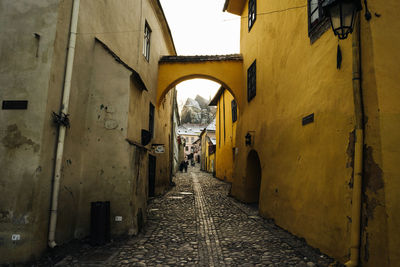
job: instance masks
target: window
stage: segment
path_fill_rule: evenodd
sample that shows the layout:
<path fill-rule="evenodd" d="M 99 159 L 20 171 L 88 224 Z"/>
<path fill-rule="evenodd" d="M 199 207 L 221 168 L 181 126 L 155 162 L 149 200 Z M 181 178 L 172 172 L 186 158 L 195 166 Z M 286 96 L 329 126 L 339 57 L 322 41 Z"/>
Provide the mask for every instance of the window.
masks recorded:
<path fill-rule="evenodd" d="M 256 93 L 256 60 L 255 60 L 248 69 L 247 72 L 247 84 L 248 102 L 249 102 L 255 97 Z"/>
<path fill-rule="evenodd" d="M 256 0 L 249 0 L 248 7 L 248 31 L 250 31 L 255 22 L 256 18 Z"/>
<path fill-rule="evenodd" d="M 329 21 L 328 19 L 323 12 L 322 5 L 323 1 L 325 0 L 308 0 L 308 22 L 309 28 L 308 26 L 309 36 L 312 42 L 313 42 L 321 36 L 325 31 L 329 29 Z"/>
<path fill-rule="evenodd" d="M 232 122 L 236 122 L 237 120 L 237 104 L 235 100 L 233 100 L 231 101 L 232 117 Z"/>
<path fill-rule="evenodd" d="M 154 138 L 154 106 L 151 102 L 150 104 L 149 113 L 149 132 L 152 138 L 153 136 Z"/>
<path fill-rule="evenodd" d="M 152 32 L 146 20 L 146 22 L 145 22 L 144 35 L 143 53 L 143 54 L 147 61 L 149 61 L 150 57 L 150 44 L 151 32 Z"/>
<path fill-rule="evenodd" d="M 188 151 L 189 149 L 189 147 L 187 145 L 185 148 L 185 151 Z"/>
<path fill-rule="evenodd" d="M 191 137 L 191 143 L 195 142 L 194 141 L 194 137 Z"/>

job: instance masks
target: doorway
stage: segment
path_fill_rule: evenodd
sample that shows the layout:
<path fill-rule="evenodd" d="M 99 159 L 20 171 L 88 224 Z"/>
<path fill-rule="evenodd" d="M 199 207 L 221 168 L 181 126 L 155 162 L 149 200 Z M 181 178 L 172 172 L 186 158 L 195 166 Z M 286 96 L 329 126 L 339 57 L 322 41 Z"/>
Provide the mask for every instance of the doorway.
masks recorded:
<path fill-rule="evenodd" d="M 246 199 L 248 203 L 258 203 L 259 201 L 259 197 L 261 182 L 261 167 L 260 160 L 258 154 L 255 150 L 251 150 L 248 155 L 247 159 L 246 176 Z"/>

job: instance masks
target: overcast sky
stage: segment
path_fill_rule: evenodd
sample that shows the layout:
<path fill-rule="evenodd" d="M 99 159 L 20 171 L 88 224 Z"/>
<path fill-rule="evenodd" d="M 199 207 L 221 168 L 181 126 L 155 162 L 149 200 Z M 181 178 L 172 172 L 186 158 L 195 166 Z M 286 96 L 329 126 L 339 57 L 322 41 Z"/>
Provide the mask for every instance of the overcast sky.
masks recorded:
<path fill-rule="evenodd" d="M 240 52 L 240 17 L 224 12 L 222 12 L 225 0 L 160 0 L 170 28 L 178 55 L 203 55 L 234 54 Z M 178 94 L 178 102 L 181 106 L 188 97 L 194 98 L 198 94 L 207 99 L 214 96 L 220 85 L 209 80 L 199 79 L 193 79 L 181 83 L 177 86 Z"/>

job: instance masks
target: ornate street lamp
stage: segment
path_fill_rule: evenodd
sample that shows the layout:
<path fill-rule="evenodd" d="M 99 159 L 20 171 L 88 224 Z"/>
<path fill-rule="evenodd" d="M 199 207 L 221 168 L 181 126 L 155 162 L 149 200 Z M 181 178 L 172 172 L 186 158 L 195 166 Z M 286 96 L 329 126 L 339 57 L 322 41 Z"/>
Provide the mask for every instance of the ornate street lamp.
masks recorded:
<path fill-rule="evenodd" d="M 331 25 L 335 35 L 337 35 L 339 39 L 346 39 L 349 33 L 352 33 L 356 14 L 361 9 L 361 5 L 360 0 L 325 0 L 322 5 L 325 12 L 330 17 Z"/>

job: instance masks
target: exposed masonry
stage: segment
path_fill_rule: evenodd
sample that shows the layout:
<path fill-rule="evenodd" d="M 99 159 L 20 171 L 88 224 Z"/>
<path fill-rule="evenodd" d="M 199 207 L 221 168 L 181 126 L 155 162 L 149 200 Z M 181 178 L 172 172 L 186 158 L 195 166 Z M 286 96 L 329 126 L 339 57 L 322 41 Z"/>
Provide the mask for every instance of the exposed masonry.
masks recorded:
<path fill-rule="evenodd" d="M 201 186 L 195 173 L 193 172 L 191 173 L 193 180 L 193 187 L 195 194 L 195 204 L 197 213 L 196 219 L 199 236 L 199 261 L 200 265 L 213 266 L 225 266 L 222 254 L 222 251 L 219 240 L 215 225 L 206 204 L 205 204 L 203 192 Z"/>
<path fill-rule="evenodd" d="M 183 63 L 188 62 L 197 62 L 218 61 L 243 61 L 243 58 L 241 54 L 232 54 L 228 55 L 210 55 L 198 56 L 200 55 L 192 56 L 163 56 L 159 61 L 159 63 L 181 62 Z"/>

